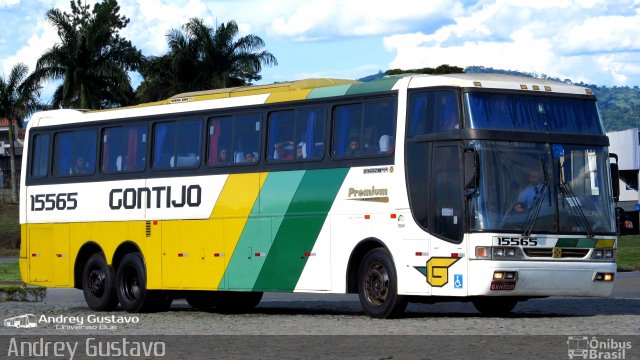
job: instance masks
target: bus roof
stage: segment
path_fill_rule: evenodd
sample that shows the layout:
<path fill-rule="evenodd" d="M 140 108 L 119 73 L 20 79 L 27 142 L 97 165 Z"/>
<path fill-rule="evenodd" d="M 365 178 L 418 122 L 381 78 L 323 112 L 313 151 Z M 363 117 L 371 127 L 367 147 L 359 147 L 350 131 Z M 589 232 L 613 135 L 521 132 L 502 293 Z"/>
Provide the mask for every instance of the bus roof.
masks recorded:
<path fill-rule="evenodd" d="M 126 107 L 102 110 L 55 110 L 38 113 L 33 116 L 28 126 L 42 126 L 111 119 L 115 117 L 121 118 L 168 114 L 172 113 L 255 105 L 270 103 L 370 93 L 397 90 L 400 86 L 412 88 L 431 87 L 452 87 L 502 89 L 524 91 L 533 91 L 585 95 L 592 95 L 591 89 L 560 82 L 534 78 L 497 74 L 461 73 L 459 74 L 431 75 L 408 74 L 384 77 L 370 82 L 361 82 L 353 80 L 323 78 L 319 79 L 310 79 L 256 86 L 248 86 L 182 93 L 165 100 Z"/>

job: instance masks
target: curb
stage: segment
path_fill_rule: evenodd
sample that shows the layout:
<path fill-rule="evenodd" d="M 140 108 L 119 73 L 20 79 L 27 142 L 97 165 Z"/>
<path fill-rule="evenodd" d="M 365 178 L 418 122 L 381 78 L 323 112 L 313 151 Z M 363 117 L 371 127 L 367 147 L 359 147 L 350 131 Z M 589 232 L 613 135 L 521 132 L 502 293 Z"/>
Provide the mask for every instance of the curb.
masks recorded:
<path fill-rule="evenodd" d="M 17 301 L 38 302 L 42 302 L 46 297 L 47 288 L 43 287 L 39 287 L 27 286 L 19 282 L 15 283 L 16 284 L 8 283 L 0 284 L 0 302 L 9 301 Z"/>

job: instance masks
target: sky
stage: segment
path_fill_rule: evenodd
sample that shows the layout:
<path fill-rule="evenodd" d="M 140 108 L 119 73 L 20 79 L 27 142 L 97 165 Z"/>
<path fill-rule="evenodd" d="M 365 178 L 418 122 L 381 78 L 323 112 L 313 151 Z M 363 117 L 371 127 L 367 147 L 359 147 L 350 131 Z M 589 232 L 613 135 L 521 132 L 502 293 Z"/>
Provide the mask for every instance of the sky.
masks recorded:
<path fill-rule="evenodd" d="M 394 68 L 410 69 L 437 66 L 443 64 L 465 67 L 473 65 L 530 72 L 591 84 L 611 86 L 640 86 L 640 0 L 361 0 L 119 0 L 122 14 L 130 18 L 130 24 L 120 33 L 146 55 L 163 55 L 167 50 L 166 35 L 169 30 L 179 28 L 192 17 L 199 17 L 212 26 L 232 20 L 236 21 L 242 35 L 255 34 L 265 41 L 267 50 L 277 58 L 279 66 L 263 68 L 261 84 L 309 78 L 326 77 L 354 79 Z M 5 77 L 16 63 L 24 62 L 32 71 L 40 55 L 59 40 L 55 31 L 45 18 L 46 11 L 54 7 L 69 12 L 69 0 L 0 0 L 0 69 Z M 53 83 L 45 86 L 44 94 L 53 92 Z M 140 80 L 135 74 L 132 79 L 135 87 Z M 90 5 L 96 1 L 86 0 Z"/>

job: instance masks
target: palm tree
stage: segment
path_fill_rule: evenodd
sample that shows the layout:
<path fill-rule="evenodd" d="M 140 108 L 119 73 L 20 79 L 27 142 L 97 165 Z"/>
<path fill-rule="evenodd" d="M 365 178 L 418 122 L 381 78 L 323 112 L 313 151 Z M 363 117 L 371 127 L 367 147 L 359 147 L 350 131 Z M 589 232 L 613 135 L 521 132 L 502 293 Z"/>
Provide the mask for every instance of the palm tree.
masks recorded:
<path fill-rule="evenodd" d="M 278 64 L 275 56 L 263 49 L 265 45 L 264 41 L 258 36 L 251 34 L 235 39 L 238 35 L 238 25 L 233 21 L 220 24 L 216 28 L 205 25 L 202 19 L 193 18 L 180 29 L 172 29 L 167 35 L 169 50 L 164 56 L 149 58 L 141 72 L 145 80 L 141 86 L 147 101 L 158 100 L 162 98 L 153 98 L 153 94 L 162 93 L 166 98 L 168 85 L 173 94 L 180 92 L 246 85 L 250 83 L 261 79 L 260 73 L 263 65 L 271 66 Z M 157 87 L 164 91 L 156 91 Z"/>
<path fill-rule="evenodd" d="M 11 199 L 14 203 L 18 201 L 17 175 L 15 157 L 14 128 L 13 123 L 16 122 L 20 127 L 21 121 L 35 111 L 43 108 L 38 101 L 41 87 L 38 82 L 33 82 L 28 76 L 28 68 L 24 63 L 19 63 L 12 68 L 8 78 L 0 77 L 0 118 L 7 118 L 9 125 L 10 159 L 11 177 Z"/>
<path fill-rule="evenodd" d="M 143 58 L 141 53 L 130 42 L 121 37 L 118 32 L 128 24 L 129 19 L 118 14 L 120 9 L 116 0 L 105 0 L 94 5 L 93 10 L 89 13 L 89 5 L 82 5 L 81 0 L 76 0 L 77 4 L 71 1 L 71 14 L 55 9 L 48 10 L 46 16 L 56 29 L 61 42 L 56 44 L 39 58 L 33 77 L 39 80 L 63 80 L 62 84 L 55 91 L 52 103 L 53 107 L 82 108 L 90 108 L 99 109 L 128 104 L 135 98 L 127 72 L 139 69 Z"/>

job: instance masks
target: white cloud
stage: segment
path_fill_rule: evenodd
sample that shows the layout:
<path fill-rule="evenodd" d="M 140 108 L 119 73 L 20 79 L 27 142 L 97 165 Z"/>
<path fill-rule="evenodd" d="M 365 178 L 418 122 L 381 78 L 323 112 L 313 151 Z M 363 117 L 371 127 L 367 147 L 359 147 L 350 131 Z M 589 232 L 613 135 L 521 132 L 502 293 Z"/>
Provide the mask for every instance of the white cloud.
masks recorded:
<path fill-rule="evenodd" d="M 393 2 L 386 0 L 312 0 L 298 4 L 292 12 L 285 12 L 276 17 L 268 30 L 271 36 L 299 40 L 311 40 L 350 36 L 368 36 L 410 31 L 418 27 L 428 27 L 437 22 L 447 18 L 461 10 L 461 5 L 457 2 L 442 0 L 429 1 L 417 0 L 408 0 L 400 2 Z"/>
<path fill-rule="evenodd" d="M 511 0 L 499 0 L 480 3 L 466 14 L 454 18 L 455 22 L 430 33 L 419 32 L 385 37 L 383 41 L 386 50 L 396 52 L 396 57 L 390 64 L 390 68 L 408 68 L 433 67 L 445 63 L 464 67 L 471 65 L 544 73 L 553 76 L 588 82 L 625 84 L 631 81 L 640 82 L 640 72 L 635 64 L 640 54 L 640 35 L 638 2 L 625 1 L 614 4 L 597 0 L 588 1 L 548 0 L 529 1 Z"/>
<path fill-rule="evenodd" d="M 20 0 L 0 0 L 0 8 L 13 6 L 19 4 L 20 2 Z"/>

